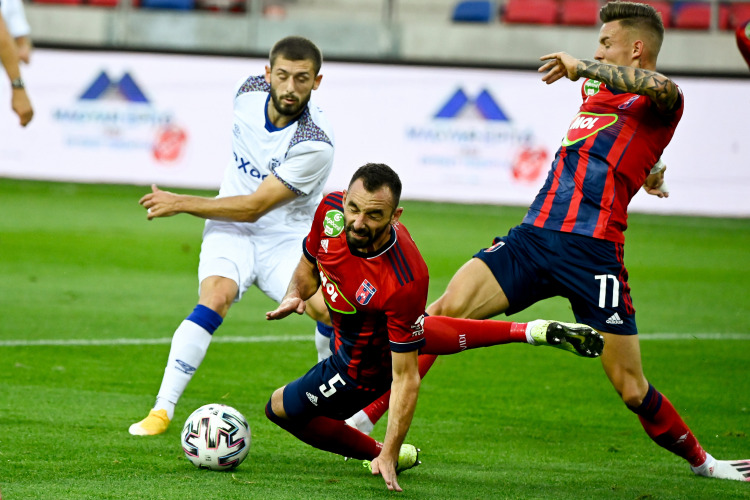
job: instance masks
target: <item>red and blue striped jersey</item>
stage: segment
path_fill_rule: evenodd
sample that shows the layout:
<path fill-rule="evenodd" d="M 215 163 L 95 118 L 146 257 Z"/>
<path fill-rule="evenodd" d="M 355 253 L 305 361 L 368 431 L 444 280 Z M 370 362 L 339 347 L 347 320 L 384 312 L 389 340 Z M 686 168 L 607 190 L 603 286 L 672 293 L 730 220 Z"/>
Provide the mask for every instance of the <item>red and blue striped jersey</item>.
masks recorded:
<path fill-rule="evenodd" d="M 311 230 L 305 241 L 304 252 L 307 258 L 317 266 L 324 295 L 334 328 L 333 357 L 341 372 L 346 374 L 360 386 L 368 386 L 373 381 L 391 380 L 391 352 L 409 352 L 419 349 L 424 344 L 423 317 L 426 305 L 429 278 L 427 267 L 415 243 L 406 228 L 400 223 L 393 225 L 389 242 L 374 253 L 363 253 L 348 246 L 344 229 L 343 192 L 334 192 L 324 197 L 317 209 Z"/>
<path fill-rule="evenodd" d="M 523 222 L 539 227 L 558 231 L 575 233 L 620 243 L 624 242 L 624 232 L 627 227 L 627 208 L 632 198 L 642 186 L 652 167 L 658 160 L 672 137 L 683 112 L 683 98 L 681 90 L 676 110 L 667 114 L 661 113 L 650 97 L 610 89 L 603 83 L 588 78 L 582 85 L 583 103 L 571 124 L 556 155 L 545 183 L 532 204 Z"/>

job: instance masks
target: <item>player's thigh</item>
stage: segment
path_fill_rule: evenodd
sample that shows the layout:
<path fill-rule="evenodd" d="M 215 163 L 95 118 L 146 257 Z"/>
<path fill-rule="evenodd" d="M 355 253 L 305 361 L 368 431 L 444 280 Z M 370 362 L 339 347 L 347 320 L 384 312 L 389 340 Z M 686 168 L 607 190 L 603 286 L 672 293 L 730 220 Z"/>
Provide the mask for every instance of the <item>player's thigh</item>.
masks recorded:
<path fill-rule="evenodd" d="M 628 282 L 628 274 L 622 259 L 622 246 L 611 242 L 572 235 L 567 235 L 559 242 L 560 256 L 556 261 L 556 265 L 551 267 L 551 272 L 566 297 L 570 300 L 573 311 L 577 321 L 586 324 L 600 331 L 629 336 L 637 334 L 635 312 Z"/>
<path fill-rule="evenodd" d="M 199 283 L 203 283 L 208 277 L 218 277 L 230 279 L 237 285 L 237 292 L 234 301 L 238 301 L 255 280 L 255 271 L 252 265 L 254 261 L 255 249 L 252 243 L 252 238 L 238 223 L 230 223 L 208 220 L 204 232 L 198 271 Z"/>
<path fill-rule="evenodd" d="M 302 243 L 305 236 L 296 232 L 288 234 L 277 234 L 265 235 L 256 239 L 254 243 L 256 248 L 254 263 L 255 271 L 257 276 L 256 285 L 269 297 L 277 302 L 281 302 L 285 294 L 295 270 L 300 261 L 302 254 Z"/>
<path fill-rule="evenodd" d="M 427 308 L 428 314 L 464 318 L 482 319 L 494 316 L 504 311 L 508 306 L 508 302 L 504 292 L 488 266 L 476 257 L 467 262 L 455 273 L 441 297 Z"/>
<path fill-rule="evenodd" d="M 283 405 L 286 415 L 292 419 L 308 420 L 317 416 L 324 416 L 339 420 L 344 420 L 368 405 L 379 397 L 389 389 L 389 384 L 370 388 L 361 387 L 339 371 L 334 364 L 332 358 L 327 358 L 313 367 L 304 375 L 286 386 L 283 392 Z"/>

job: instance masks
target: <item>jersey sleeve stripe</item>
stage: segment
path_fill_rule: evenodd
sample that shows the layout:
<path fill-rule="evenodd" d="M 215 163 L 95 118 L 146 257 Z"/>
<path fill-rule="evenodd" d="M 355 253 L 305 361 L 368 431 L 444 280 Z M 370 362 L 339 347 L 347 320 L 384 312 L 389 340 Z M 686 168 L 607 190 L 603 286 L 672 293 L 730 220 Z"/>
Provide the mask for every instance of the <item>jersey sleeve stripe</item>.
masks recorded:
<path fill-rule="evenodd" d="M 397 244 L 395 249 L 400 261 L 403 262 L 403 265 L 408 276 L 408 281 L 413 281 L 414 277 L 410 267 L 403 252 L 401 245 Z"/>
<path fill-rule="evenodd" d="M 315 265 L 317 261 L 316 257 L 311 254 L 310 253 L 307 249 L 307 238 L 306 236 L 303 240 L 302 245 L 303 253 L 306 258 Z"/>
<path fill-rule="evenodd" d="M 407 352 L 411 352 L 423 347 L 426 342 L 426 338 L 422 337 L 421 338 L 408 342 L 397 342 L 389 340 L 391 351 L 400 353 Z"/>
<path fill-rule="evenodd" d="M 401 286 L 405 285 L 405 280 L 403 271 L 400 263 L 396 259 L 395 252 L 388 252 L 387 255 L 398 281 Z"/>
<path fill-rule="evenodd" d="M 282 184 L 296 195 L 299 196 L 303 196 L 305 193 L 293 186 L 282 178 L 280 176 L 276 171 L 277 170 L 273 169 L 271 171 L 272 173 Z"/>

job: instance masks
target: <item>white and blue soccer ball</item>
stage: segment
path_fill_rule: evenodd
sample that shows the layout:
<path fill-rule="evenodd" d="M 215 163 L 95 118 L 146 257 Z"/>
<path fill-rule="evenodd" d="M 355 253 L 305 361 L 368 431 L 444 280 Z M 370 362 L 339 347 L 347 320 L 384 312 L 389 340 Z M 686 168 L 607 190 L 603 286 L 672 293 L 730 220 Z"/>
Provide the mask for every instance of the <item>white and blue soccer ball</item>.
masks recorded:
<path fill-rule="evenodd" d="M 207 404 L 197 409 L 187 418 L 181 434 L 182 447 L 186 457 L 197 467 L 214 470 L 229 470 L 238 466 L 247 456 L 250 448 L 251 440 L 251 433 L 249 425 L 244 416 L 235 408 L 221 404 Z"/>

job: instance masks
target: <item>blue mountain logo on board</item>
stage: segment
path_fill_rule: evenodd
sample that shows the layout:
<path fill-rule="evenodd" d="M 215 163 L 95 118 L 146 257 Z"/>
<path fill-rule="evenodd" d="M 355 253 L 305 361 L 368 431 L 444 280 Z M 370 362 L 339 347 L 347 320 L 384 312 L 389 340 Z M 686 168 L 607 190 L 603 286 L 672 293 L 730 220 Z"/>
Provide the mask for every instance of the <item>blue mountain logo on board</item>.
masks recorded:
<path fill-rule="evenodd" d="M 119 81 L 112 80 L 105 71 L 102 71 L 94 80 L 78 99 L 83 100 L 116 99 L 136 103 L 149 103 L 149 101 L 131 75 L 127 72 L 123 74 Z"/>
<path fill-rule="evenodd" d="M 443 118 L 450 119 L 455 118 L 469 110 L 474 109 L 486 120 L 493 121 L 501 121 L 506 122 L 510 121 L 506 114 L 488 91 L 484 88 L 473 100 L 466 94 L 463 89 L 459 88 L 448 100 L 436 114 L 434 118 Z"/>

